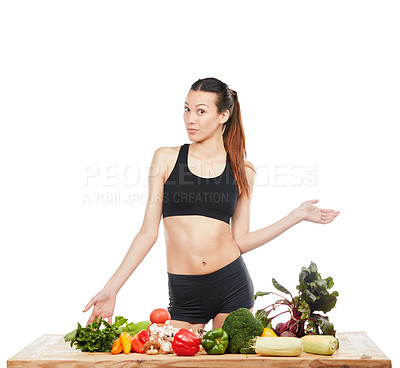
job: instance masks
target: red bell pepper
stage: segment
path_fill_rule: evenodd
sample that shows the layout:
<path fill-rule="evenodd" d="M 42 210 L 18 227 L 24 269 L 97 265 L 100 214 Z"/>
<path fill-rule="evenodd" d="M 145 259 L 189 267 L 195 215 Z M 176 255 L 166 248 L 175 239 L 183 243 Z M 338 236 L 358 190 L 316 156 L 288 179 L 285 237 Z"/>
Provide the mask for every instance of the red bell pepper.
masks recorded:
<path fill-rule="evenodd" d="M 190 331 L 186 329 L 180 329 L 174 336 L 172 344 L 172 348 L 174 352 L 178 355 L 182 355 L 191 356 L 196 354 L 199 350 L 201 341 L 195 334 Z"/>
<path fill-rule="evenodd" d="M 140 341 L 144 344 L 145 343 L 149 340 L 150 335 L 149 331 L 145 330 L 141 330 L 143 331 L 139 332 L 138 337 Z"/>
<path fill-rule="evenodd" d="M 131 344 L 131 350 L 132 352 L 141 353 L 145 353 L 143 346 L 143 342 L 142 344 L 138 337 L 136 337 L 132 339 Z"/>

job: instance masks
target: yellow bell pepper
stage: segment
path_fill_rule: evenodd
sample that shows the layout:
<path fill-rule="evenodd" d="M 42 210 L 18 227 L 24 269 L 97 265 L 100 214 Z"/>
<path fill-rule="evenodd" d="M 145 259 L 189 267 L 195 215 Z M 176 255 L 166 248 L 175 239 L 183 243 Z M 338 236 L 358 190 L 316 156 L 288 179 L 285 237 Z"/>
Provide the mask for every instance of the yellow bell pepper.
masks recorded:
<path fill-rule="evenodd" d="M 277 337 L 277 335 L 272 329 L 268 328 L 264 328 L 263 333 L 259 336 L 264 337 Z"/>
<path fill-rule="evenodd" d="M 131 349 L 131 346 L 132 338 L 130 334 L 126 332 L 123 332 L 120 336 L 121 344 L 123 348 L 123 352 L 126 354 L 130 353 Z"/>

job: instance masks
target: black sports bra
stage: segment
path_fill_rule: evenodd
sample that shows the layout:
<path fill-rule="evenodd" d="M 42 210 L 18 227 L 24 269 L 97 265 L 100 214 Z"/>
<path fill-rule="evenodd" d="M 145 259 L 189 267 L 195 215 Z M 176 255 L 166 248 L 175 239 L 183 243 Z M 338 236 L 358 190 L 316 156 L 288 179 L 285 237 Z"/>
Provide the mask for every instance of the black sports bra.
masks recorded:
<path fill-rule="evenodd" d="M 187 215 L 200 215 L 221 220 L 229 224 L 237 203 L 238 194 L 238 190 L 236 181 L 230 166 L 229 154 L 227 153 L 225 169 L 222 174 L 216 177 L 208 178 L 199 177 L 191 172 L 188 167 L 188 156 L 189 144 L 187 143 L 180 147 L 178 158 L 172 171 L 164 186 L 163 206 L 162 213 L 163 217 Z"/>

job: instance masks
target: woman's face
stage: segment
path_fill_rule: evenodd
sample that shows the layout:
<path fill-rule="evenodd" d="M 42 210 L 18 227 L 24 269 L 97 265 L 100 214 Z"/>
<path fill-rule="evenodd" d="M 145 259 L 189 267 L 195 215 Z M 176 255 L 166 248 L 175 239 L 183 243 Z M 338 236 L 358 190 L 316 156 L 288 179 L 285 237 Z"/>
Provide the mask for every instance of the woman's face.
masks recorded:
<path fill-rule="evenodd" d="M 184 106 L 184 119 L 185 127 L 188 133 L 189 139 L 192 141 L 200 141 L 215 134 L 222 134 L 222 123 L 226 122 L 229 117 L 229 111 L 226 111 L 221 114 L 218 114 L 215 102 L 216 98 L 216 94 L 211 92 L 197 91 L 190 90 L 186 98 Z"/>

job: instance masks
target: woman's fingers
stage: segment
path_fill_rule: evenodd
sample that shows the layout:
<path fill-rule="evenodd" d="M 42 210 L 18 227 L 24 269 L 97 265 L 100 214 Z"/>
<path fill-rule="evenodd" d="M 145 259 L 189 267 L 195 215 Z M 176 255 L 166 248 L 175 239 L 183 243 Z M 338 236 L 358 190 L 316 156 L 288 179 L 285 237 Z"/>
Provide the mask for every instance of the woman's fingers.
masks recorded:
<path fill-rule="evenodd" d="M 332 222 L 337 216 L 340 212 L 338 211 L 331 211 L 333 212 L 326 213 L 322 213 L 321 216 L 321 223 L 326 224 Z"/>
<path fill-rule="evenodd" d="M 86 306 L 83 311 L 84 312 L 85 312 L 90 309 L 93 305 L 94 304 L 94 300 L 92 299 Z"/>
<path fill-rule="evenodd" d="M 88 320 L 87 324 L 86 325 L 87 327 L 90 323 L 94 322 L 95 318 L 94 314 L 92 312 L 92 314 Z"/>
<path fill-rule="evenodd" d="M 321 215 L 322 218 L 333 218 L 337 216 L 338 214 L 337 212 L 331 211 L 333 212 L 325 213 L 322 212 Z"/>
<path fill-rule="evenodd" d="M 334 212 L 334 210 L 332 209 L 321 209 L 321 212 L 326 213 Z"/>
<path fill-rule="evenodd" d="M 333 218 L 322 220 L 323 225 L 324 224 L 327 224 L 332 222 L 333 221 L 335 217 L 331 217 Z"/>
<path fill-rule="evenodd" d="M 311 200 L 311 203 L 314 204 L 319 202 L 319 199 L 315 199 Z"/>
<path fill-rule="evenodd" d="M 321 209 L 321 217 L 330 218 L 335 218 L 340 212 L 341 211 L 336 211 L 332 209 Z"/>

